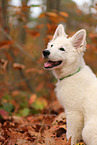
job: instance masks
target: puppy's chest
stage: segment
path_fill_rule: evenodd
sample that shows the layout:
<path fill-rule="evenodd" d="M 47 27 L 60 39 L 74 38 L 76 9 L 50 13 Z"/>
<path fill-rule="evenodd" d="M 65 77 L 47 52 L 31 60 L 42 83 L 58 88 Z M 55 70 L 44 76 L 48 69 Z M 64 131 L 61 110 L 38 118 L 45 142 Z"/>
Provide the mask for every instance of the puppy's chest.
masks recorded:
<path fill-rule="evenodd" d="M 78 84 L 74 84 L 74 82 L 72 81 L 65 81 L 63 80 L 62 82 L 58 82 L 56 86 L 55 93 L 56 91 L 56 95 L 59 101 L 64 108 L 67 109 L 81 110 L 82 105 L 83 101 L 83 98 L 84 94 L 83 89 L 80 85 L 80 83 Z"/>

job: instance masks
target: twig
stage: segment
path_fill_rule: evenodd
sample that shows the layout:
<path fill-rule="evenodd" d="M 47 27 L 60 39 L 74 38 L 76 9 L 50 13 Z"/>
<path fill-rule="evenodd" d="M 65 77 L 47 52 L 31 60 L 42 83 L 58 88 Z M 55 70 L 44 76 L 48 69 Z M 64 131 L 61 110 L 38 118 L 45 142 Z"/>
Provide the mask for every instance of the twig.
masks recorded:
<path fill-rule="evenodd" d="M 44 124 L 37 124 L 32 123 L 24 125 L 23 125 L 20 127 L 14 130 L 17 131 L 21 129 L 21 128 L 34 125 L 43 126 L 49 126 L 50 127 L 54 125 Z"/>
<path fill-rule="evenodd" d="M 17 48 L 18 49 L 23 53 L 34 62 L 36 61 L 32 58 L 32 56 L 27 53 L 22 47 L 21 45 L 16 42 L 15 41 L 3 28 L 0 28 L 0 31 L 5 35 L 8 40 L 13 41 L 14 41 L 14 42 L 13 46 L 14 44 Z"/>

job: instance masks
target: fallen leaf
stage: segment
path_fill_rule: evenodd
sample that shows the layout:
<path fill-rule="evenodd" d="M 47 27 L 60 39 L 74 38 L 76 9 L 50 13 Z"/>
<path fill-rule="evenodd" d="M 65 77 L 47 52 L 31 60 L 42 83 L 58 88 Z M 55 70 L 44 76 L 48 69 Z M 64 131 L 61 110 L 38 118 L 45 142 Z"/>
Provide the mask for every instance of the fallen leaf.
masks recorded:
<path fill-rule="evenodd" d="M 12 96 L 16 96 L 20 94 L 20 91 L 18 90 L 14 90 L 16 91 L 12 91 Z"/>
<path fill-rule="evenodd" d="M 58 125 L 60 122 L 66 124 L 66 117 L 65 112 L 63 112 L 56 117 L 55 118 L 52 124 L 54 125 Z"/>
<path fill-rule="evenodd" d="M 71 136 L 70 138 L 66 144 L 67 145 L 71 145 Z"/>
<path fill-rule="evenodd" d="M 37 110 L 43 110 L 47 105 L 47 101 L 44 97 L 40 97 L 36 99 L 36 100 L 32 105 L 32 107 L 36 109 Z"/>
<path fill-rule="evenodd" d="M 51 104 L 49 104 L 51 105 L 47 107 L 49 108 L 51 108 L 51 113 L 55 114 L 59 114 L 59 113 L 64 111 L 64 110 L 58 100 L 55 101 Z M 51 106 L 52 107 L 50 107 L 50 106 Z"/>
<path fill-rule="evenodd" d="M 15 123 L 23 124 L 24 122 L 22 117 L 16 116 L 14 116 L 12 117 Z"/>
<path fill-rule="evenodd" d="M 17 139 L 17 140 L 16 144 L 21 145 L 31 145 L 33 144 L 29 141 L 25 139 Z"/>
<path fill-rule="evenodd" d="M 4 110 L 8 112 L 9 113 L 11 113 L 14 109 L 14 105 L 8 102 L 3 102 L 2 105 Z"/>
<path fill-rule="evenodd" d="M 37 97 L 36 94 L 31 94 L 29 101 L 29 105 L 30 104 L 34 103 Z"/>
<path fill-rule="evenodd" d="M 56 136 L 59 137 L 63 135 L 61 134 L 66 134 L 66 125 L 63 125 L 59 127 L 60 128 L 56 130 Z"/>
<path fill-rule="evenodd" d="M 6 120 L 7 118 L 8 120 L 9 113 L 6 111 L 2 109 L 0 109 L 0 114 L 2 118 Z"/>
<path fill-rule="evenodd" d="M 29 108 L 26 108 L 19 110 L 19 114 L 22 116 L 26 116 L 30 113 L 30 109 Z"/>

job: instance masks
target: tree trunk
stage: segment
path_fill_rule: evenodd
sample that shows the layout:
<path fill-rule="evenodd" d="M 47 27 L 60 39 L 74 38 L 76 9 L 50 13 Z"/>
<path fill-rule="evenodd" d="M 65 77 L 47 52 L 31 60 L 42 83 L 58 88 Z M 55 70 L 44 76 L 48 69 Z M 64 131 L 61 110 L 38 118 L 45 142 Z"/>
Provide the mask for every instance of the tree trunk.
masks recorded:
<path fill-rule="evenodd" d="M 60 11 L 58 10 L 60 10 L 60 6 L 61 0 L 47 0 L 47 11 L 54 10 Z"/>
<path fill-rule="evenodd" d="M 12 62 L 9 61 L 7 69 L 8 81 L 11 83 L 13 83 L 13 80 L 15 83 L 18 79 L 19 80 L 23 79 L 25 82 L 30 91 L 33 92 L 33 89 L 31 85 L 29 80 L 26 79 L 25 72 L 22 70 L 13 71 Z M 7 32 L 8 34 L 9 35 L 10 35 L 10 31 L 9 27 L 10 29 L 8 22 L 8 10 L 7 12 L 8 6 L 8 0 L 1 0 L 0 3 L 1 12 L 0 15 L 1 24 L 0 24 L 3 30 Z M 18 57 L 15 57 L 13 49 L 13 46 L 9 46 L 11 47 L 7 50 L 3 50 L 8 52 L 13 59 L 13 63 L 15 62 L 20 63 L 23 58 L 23 57 L 20 56 L 22 55 L 18 55 Z M 19 37 L 22 44 L 24 44 L 25 43 L 26 33 L 23 27 L 26 24 L 27 20 L 25 21 L 23 22 L 20 28 L 20 37 Z M 22 0 L 22 4 L 23 6 L 27 6 L 27 4 L 28 0 Z M 2 32 L 3 37 L 2 40 L 6 40 L 6 39 L 10 40 L 4 33 L 4 36 Z M 26 19 L 28 18 L 28 11 L 27 14 L 24 10 L 23 13 L 25 15 Z M 4 55 L 2 50 L 1 49 L 2 53 L 1 51 L 2 54 L 0 54 L 1 58 L 5 57 L 6 60 L 6 57 Z M 5 75 L 3 75 L 2 80 L 6 82 L 6 77 L 4 78 Z M 14 77 L 14 81 L 13 79 Z"/>
<path fill-rule="evenodd" d="M 21 0 L 22 5 L 21 10 L 21 15 L 22 13 L 21 17 L 24 18 L 20 20 L 22 21 L 19 23 L 19 38 L 18 36 L 19 40 L 18 38 L 19 43 L 24 44 L 25 44 L 26 40 L 26 33 L 24 27 L 27 23 L 28 21 L 29 14 L 28 10 L 27 12 L 25 11 L 29 9 L 26 8 L 28 1 L 30 0 Z M 25 9 L 22 8 L 24 8 L 25 6 Z"/>
<path fill-rule="evenodd" d="M 8 0 L 2 0 L 2 19 L 3 17 L 2 21 L 2 25 L 3 29 L 7 30 L 9 33 L 8 20 L 7 10 L 8 6 Z"/>

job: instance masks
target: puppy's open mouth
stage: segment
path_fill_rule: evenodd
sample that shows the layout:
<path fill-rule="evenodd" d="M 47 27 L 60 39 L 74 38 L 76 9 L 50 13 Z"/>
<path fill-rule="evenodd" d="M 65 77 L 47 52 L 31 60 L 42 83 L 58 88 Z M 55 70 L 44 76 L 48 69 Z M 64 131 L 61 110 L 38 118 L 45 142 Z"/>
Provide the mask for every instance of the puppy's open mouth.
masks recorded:
<path fill-rule="evenodd" d="M 49 61 L 51 60 L 47 61 L 44 65 L 44 68 L 48 69 L 51 68 L 55 67 L 61 64 L 63 62 L 61 61 Z"/>

